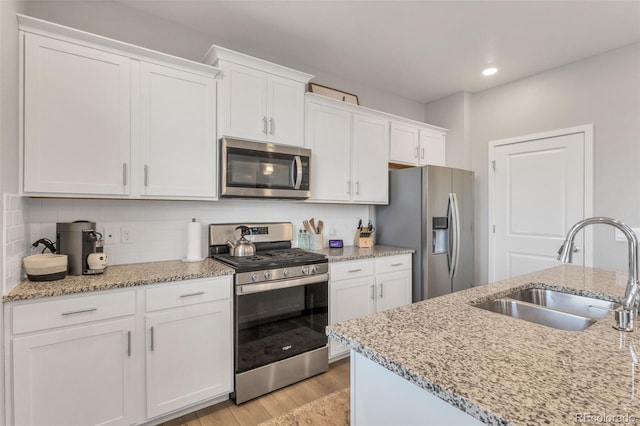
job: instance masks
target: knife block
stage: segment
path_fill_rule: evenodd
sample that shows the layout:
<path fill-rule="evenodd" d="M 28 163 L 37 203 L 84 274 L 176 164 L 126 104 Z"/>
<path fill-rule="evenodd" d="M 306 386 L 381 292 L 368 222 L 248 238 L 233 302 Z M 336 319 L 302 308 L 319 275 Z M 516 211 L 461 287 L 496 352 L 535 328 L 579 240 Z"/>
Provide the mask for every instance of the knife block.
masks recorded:
<path fill-rule="evenodd" d="M 369 248 L 373 246 L 373 231 L 369 231 L 368 229 L 356 229 L 354 240 L 354 245 L 361 248 Z"/>

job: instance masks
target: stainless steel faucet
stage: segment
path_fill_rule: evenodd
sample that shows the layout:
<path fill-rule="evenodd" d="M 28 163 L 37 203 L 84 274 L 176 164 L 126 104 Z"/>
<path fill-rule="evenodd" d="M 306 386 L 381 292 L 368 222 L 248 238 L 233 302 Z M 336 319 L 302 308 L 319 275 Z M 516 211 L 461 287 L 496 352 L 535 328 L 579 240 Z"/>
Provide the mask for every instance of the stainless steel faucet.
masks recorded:
<path fill-rule="evenodd" d="M 603 224 L 610 225 L 618 229 L 624 234 L 628 241 L 628 264 L 629 268 L 627 285 L 622 310 L 616 312 L 617 329 L 627 331 L 633 331 L 633 322 L 640 300 L 640 285 L 638 281 L 638 269 L 639 265 L 638 252 L 638 243 L 637 238 L 633 230 L 628 226 L 622 222 L 615 219 L 604 217 L 591 217 L 578 222 L 570 229 L 565 240 L 558 253 L 558 260 L 567 263 L 571 263 L 574 246 L 573 242 L 576 235 L 581 229 L 588 225 L 597 224 Z"/>

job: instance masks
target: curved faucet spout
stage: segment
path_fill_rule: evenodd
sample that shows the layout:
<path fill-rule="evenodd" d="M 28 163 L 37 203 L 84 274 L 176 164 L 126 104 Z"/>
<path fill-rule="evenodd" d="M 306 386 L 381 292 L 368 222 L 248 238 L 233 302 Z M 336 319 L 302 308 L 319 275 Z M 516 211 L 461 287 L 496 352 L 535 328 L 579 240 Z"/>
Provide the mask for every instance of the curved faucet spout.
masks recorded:
<path fill-rule="evenodd" d="M 572 263 L 573 242 L 577 233 L 583 228 L 589 225 L 596 224 L 603 224 L 610 225 L 618 229 L 624 234 L 628 241 L 628 263 L 629 269 L 627 285 L 625 294 L 624 309 L 629 310 L 635 309 L 636 304 L 640 301 L 640 286 L 638 282 L 638 269 L 639 264 L 638 253 L 638 243 L 637 238 L 634 232 L 629 226 L 618 220 L 606 217 L 591 217 L 578 222 L 570 229 L 563 244 L 558 252 L 558 260 L 567 263 Z"/>

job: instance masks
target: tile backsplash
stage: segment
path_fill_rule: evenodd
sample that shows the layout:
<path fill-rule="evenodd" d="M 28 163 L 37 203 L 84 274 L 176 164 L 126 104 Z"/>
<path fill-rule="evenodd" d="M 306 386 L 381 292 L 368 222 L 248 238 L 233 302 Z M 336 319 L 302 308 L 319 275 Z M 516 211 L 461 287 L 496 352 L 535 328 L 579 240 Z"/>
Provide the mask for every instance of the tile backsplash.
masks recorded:
<path fill-rule="evenodd" d="M 3 262 L 4 280 L 4 292 L 8 291 L 21 281 L 24 275 L 22 269 L 22 258 L 29 254 L 28 219 L 28 210 L 27 199 L 17 195 L 4 193 L 3 195 L 4 199 L 3 221 L 4 225 L 3 239 L 4 253 Z"/>
<path fill-rule="evenodd" d="M 109 255 L 109 265 L 180 259 L 187 255 L 187 224 L 195 217 L 202 225 L 202 254 L 207 254 L 207 224 L 212 223 L 226 223 L 290 221 L 294 224 L 295 232 L 302 227 L 302 221 L 313 217 L 324 222 L 324 240 L 326 246 L 329 239 L 343 239 L 346 245 L 352 245 L 356 225 L 361 217 L 365 222 L 370 216 L 369 205 L 340 205 L 314 204 L 297 201 L 273 200 L 222 200 L 214 202 L 127 200 L 100 200 L 26 198 L 22 199 L 28 215 L 26 230 L 28 241 L 20 247 L 25 251 L 30 243 L 40 238 L 48 238 L 55 241 L 56 222 L 71 222 L 77 220 L 88 220 L 96 222 L 97 231 L 105 234 L 104 251 Z"/>

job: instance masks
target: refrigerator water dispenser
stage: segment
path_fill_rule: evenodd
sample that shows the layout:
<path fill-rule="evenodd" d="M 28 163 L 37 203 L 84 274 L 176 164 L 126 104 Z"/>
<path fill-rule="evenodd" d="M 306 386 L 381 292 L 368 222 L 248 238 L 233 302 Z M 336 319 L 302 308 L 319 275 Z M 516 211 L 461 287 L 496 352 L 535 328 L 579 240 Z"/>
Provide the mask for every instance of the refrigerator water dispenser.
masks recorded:
<path fill-rule="evenodd" d="M 448 217 L 433 217 L 432 220 L 432 254 L 448 254 Z"/>

